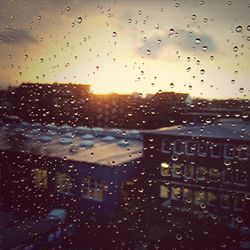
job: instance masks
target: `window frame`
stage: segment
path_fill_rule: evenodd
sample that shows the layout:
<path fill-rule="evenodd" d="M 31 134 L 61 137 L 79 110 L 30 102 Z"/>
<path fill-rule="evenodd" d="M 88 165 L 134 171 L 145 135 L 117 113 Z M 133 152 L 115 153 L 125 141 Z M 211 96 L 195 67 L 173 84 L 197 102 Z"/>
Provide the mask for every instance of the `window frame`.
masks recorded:
<path fill-rule="evenodd" d="M 229 143 L 225 143 L 223 153 L 224 159 L 232 160 L 235 159 L 236 154 L 235 150 L 236 152 L 236 148 L 234 144 Z M 227 155 L 228 146 L 229 147 L 232 146 L 233 148 L 233 156 L 231 156 Z"/>
<path fill-rule="evenodd" d="M 215 149 L 215 144 L 212 143 L 210 147 L 210 157 L 215 159 L 219 159 L 222 158 L 224 148 L 223 150 L 223 144 L 221 143 L 216 143 L 216 144 L 219 148 L 219 155 L 213 153 L 214 147 Z"/>
<path fill-rule="evenodd" d="M 195 156 L 197 151 L 197 142 L 196 141 L 188 140 L 185 142 L 185 154 L 188 156 Z M 194 145 L 195 145 L 195 147 L 194 152 L 188 152 L 190 142 L 191 143 Z"/>
<path fill-rule="evenodd" d="M 164 153 L 171 153 L 173 150 L 173 140 L 167 139 L 163 139 L 161 143 L 161 152 Z M 170 150 L 165 150 L 165 142 L 168 141 L 171 147 L 170 146 Z"/>
<path fill-rule="evenodd" d="M 199 157 L 207 157 L 209 154 L 209 143 L 205 141 L 201 141 L 198 143 L 197 154 Z M 206 154 L 205 155 L 200 152 L 201 147 L 201 143 L 202 144 L 206 145 Z"/>

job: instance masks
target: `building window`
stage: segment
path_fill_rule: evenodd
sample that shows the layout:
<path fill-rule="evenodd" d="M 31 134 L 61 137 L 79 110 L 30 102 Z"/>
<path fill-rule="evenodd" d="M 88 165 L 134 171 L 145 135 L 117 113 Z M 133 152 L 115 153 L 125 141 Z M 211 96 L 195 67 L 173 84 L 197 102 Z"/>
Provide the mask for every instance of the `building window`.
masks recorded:
<path fill-rule="evenodd" d="M 244 210 L 245 204 L 245 200 L 243 196 L 241 195 L 235 195 L 234 200 L 234 209 L 236 210 L 240 210 L 240 211 Z"/>
<path fill-rule="evenodd" d="M 240 145 L 236 148 L 238 159 L 239 160 L 248 160 L 249 158 L 249 150 L 247 145 Z"/>
<path fill-rule="evenodd" d="M 205 192 L 203 191 L 196 191 L 194 195 L 194 198 L 195 204 L 202 205 L 200 204 L 205 204 L 205 198 L 206 200 Z"/>
<path fill-rule="evenodd" d="M 226 209 L 230 208 L 231 198 L 229 194 L 222 194 L 221 197 L 221 207 L 224 208 L 228 208 Z"/>
<path fill-rule="evenodd" d="M 105 188 L 107 188 L 104 184 L 104 182 L 103 181 L 91 178 L 85 178 L 82 180 L 82 184 L 81 197 L 84 198 L 91 199 L 97 201 L 103 201 L 104 191 Z"/>
<path fill-rule="evenodd" d="M 227 159 L 234 159 L 235 155 L 235 146 L 231 144 L 225 144 L 224 151 L 224 158 Z"/>
<path fill-rule="evenodd" d="M 207 142 L 200 142 L 198 146 L 198 153 L 197 151 L 198 156 L 202 157 L 206 157 L 208 154 L 208 150 L 209 146 Z"/>
<path fill-rule="evenodd" d="M 174 163 L 172 165 L 172 175 L 173 177 L 177 177 L 177 178 L 181 177 L 182 173 L 182 166 L 180 164 Z"/>
<path fill-rule="evenodd" d="M 161 165 L 161 175 L 164 176 L 170 176 L 170 165 L 168 163 L 164 162 L 162 162 Z"/>
<path fill-rule="evenodd" d="M 160 188 L 160 198 L 168 199 L 169 197 L 169 187 L 168 187 L 165 185 L 161 185 Z"/>
<path fill-rule="evenodd" d="M 226 169 L 223 171 L 222 178 L 222 182 L 225 183 L 232 183 L 233 181 L 233 174 L 231 170 L 230 169 Z"/>
<path fill-rule="evenodd" d="M 178 139 L 178 141 L 177 139 L 174 143 L 174 153 L 179 155 L 184 153 L 184 147 L 185 143 L 182 141 Z"/>
<path fill-rule="evenodd" d="M 247 184 L 248 173 L 245 171 L 236 170 L 235 179 L 235 184 L 241 186 L 246 186 Z"/>
<path fill-rule="evenodd" d="M 222 152 L 222 144 L 212 144 L 211 149 L 211 157 L 214 158 L 221 158 Z"/>
<path fill-rule="evenodd" d="M 221 175 L 221 173 L 218 168 L 210 168 L 208 172 L 208 179 L 213 182 L 217 182 L 220 181 Z"/>
<path fill-rule="evenodd" d="M 207 205 L 212 206 L 216 206 L 217 204 L 217 195 L 213 192 L 208 192 L 207 195 Z"/>
<path fill-rule="evenodd" d="M 35 187 L 40 189 L 44 189 L 44 190 L 48 189 L 48 175 L 47 170 L 43 169 L 35 168 L 37 169 L 32 169 L 31 173 L 34 184 Z"/>
<path fill-rule="evenodd" d="M 166 139 L 162 141 L 162 152 L 167 153 L 171 153 L 172 152 L 173 142 L 169 140 L 166 140 Z"/>
<path fill-rule="evenodd" d="M 181 199 L 181 195 L 182 191 L 181 187 L 172 187 L 171 190 L 171 199 L 174 200 L 180 200 Z"/>
<path fill-rule="evenodd" d="M 188 141 L 186 142 L 185 151 L 186 155 L 191 156 L 195 155 L 196 149 L 196 143 L 192 141 Z"/>
<path fill-rule="evenodd" d="M 184 188 L 183 191 L 183 201 L 187 203 L 192 203 L 192 202 L 193 196 L 192 198 L 193 195 L 192 190 L 188 188 Z"/>
<path fill-rule="evenodd" d="M 189 179 L 193 179 L 194 175 L 194 166 L 192 165 L 185 165 L 184 170 L 184 178 Z"/>
<path fill-rule="evenodd" d="M 197 167 L 196 174 L 197 180 L 201 180 L 202 181 L 206 180 L 206 168 L 204 167 Z"/>
<path fill-rule="evenodd" d="M 72 178 L 69 174 L 61 172 L 57 172 L 56 175 L 55 184 L 56 182 L 56 190 L 57 192 L 69 195 L 72 195 L 73 193 L 74 187 L 74 183 Z"/>

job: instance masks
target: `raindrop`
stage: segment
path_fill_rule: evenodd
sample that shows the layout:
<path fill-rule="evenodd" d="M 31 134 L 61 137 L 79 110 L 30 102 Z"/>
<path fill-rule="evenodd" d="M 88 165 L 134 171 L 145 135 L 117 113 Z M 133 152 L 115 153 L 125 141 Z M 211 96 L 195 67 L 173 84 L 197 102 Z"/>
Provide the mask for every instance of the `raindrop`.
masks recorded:
<path fill-rule="evenodd" d="M 40 62 L 43 63 L 44 61 L 44 59 L 42 58 L 40 58 Z"/>
<path fill-rule="evenodd" d="M 172 155 L 171 158 L 173 161 L 177 161 L 178 160 L 178 156 L 176 155 Z"/>
<path fill-rule="evenodd" d="M 207 52 L 208 47 L 207 46 L 203 46 L 202 50 L 205 52 L 206 50 Z"/>
<path fill-rule="evenodd" d="M 210 60 L 214 60 L 214 56 L 210 56 Z"/>
<path fill-rule="evenodd" d="M 141 15 L 142 13 L 141 9 L 140 11 L 139 9 L 138 14 Z"/>
<path fill-rule="evenodd" d="M 235 30 L 237 31 L 235 32 L 239 32 L 238 33 L 242 31 L 242 26 L 240 25 L 238 25 Z"/>
<path fill-rule="evenodd" d="M 191 20 L 195 20 L 196 19 L 196 15 L 194 13 L 191 18 L 193 19 Z"/>
<path fill-rule="evenodd" d="M 150 55 L 151 53 L 151 51 L 149 50 L 147 50 L 147 55 Z"/>
<path fill-rule="evenodd" d="M 158 41 L 158 44 L 160 44 L 162 40 L 160 39 L 158 39 L 157 43 Z"/>
<path fill-rule="evenodd" d="M 39 14 L 38 19 L 39 20 L 43 19 L 42 18 Z"/>
<path fill-rule="evenodd" d="M 176 238 L 177 240 L 181 240 L 182 239 L 182 235 L 178 233 L 176 236 Z"/>
<path fill-rule="evenodd" d="M 116 31 L 115 33 L 114 31 L 112 34 L 113 37 L 116 37 L 117 35 Z"/>
<path fill-rule="evenodd" d="M 238 223 L 242 223 L 243 221 L 242 217 L 238 216 L 236 219 L 236 220 Z"/>
<path fill-rule="evenodd" d="M 196 38 L 195 41 L 196 44 L 200 44 L 201 40 L 200 38 Z"/>
<path fill-rule="evenodd" d="M 188 72 L 190 72 L 191 68 L 192 67 L 189 67 L 185 70 Z"/>
<path fill-rule="evenodd" d="M 174 83 L 170 83 L 170 88 L 174 88 Z"/>
<path fill-rule="evenodd" d="M 235 84 L 235 80 L 233 78 L 231 81 L 231 84 Z"/>
<path fill-rule="evenodd" d="M 239 90 L 240 93 L 243 93 L 244 92 L 244 88 L 241 87 Z"/>
<path fill-rule="evenodd" d="M 82 23 L 82 17 L 78 17 L 77 19 L 77 23 L 80 24 Z"/>
<path fill-rule="evenodd" d="M 68 11 L 70 11 L 70 6 L 67 6 L 66 9 Z"/>
<path fill-rule="evenodd" d="M 234 46 L 233 51 L 236 52 L 238 51 L 238 46 Z"/>
<path fill-rule="evenodd" d="M 247 28 L 248 31 L 250 31 L 250 25 L 248 25 Z"/>
<path fill-rule="evenodd" d="M 169 34 L 172 35 L 173 35 L 175 31 L 174 30 L 172 27 L 169 31 Z"/>
<path fill-rule="evenodd" d="M 203 75 L 205 72 L 204 68 L 203 70 L 202 68 L 200 71 L 200 75 L 201 73 Z"/>
<path fill-rule="evenodd" d="M 132 19 L 130 17 L 128 20 L 128 23 L 132 23 Z"/>

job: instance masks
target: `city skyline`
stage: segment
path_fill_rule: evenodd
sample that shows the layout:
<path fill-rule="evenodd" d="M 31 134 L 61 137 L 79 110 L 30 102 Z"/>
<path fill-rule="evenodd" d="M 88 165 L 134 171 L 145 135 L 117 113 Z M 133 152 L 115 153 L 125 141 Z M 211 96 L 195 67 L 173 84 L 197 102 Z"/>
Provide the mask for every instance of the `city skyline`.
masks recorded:
<path fill-rule="evenodd" d="M 250 7 L 248 1 L 225 1 L 221 2 L 189 1 L 154 1 L 125 1 L 58 1 L 54 0 L 41 2 L 1 1 L 0 28 L 0 50 L 2 57 L 0 64 L 0 86 L 17 85 L 23 82 L 73 82 L 89 84 L 94 93 L 129 93 L 138 92 L 143 94 L 161 91 L 172 91 L 186 93 L 196 97 L 224 99 L 231 98 L 250 98 L 249 65 L 250 18 L 248 14 Z"/>

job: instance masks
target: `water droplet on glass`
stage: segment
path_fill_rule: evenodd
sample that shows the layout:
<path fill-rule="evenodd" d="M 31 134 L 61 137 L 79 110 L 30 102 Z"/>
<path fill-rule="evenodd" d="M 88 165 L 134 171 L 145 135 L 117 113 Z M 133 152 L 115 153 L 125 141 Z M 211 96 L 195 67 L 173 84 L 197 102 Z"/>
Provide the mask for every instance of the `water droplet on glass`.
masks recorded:
<path fill-rule="evenodd" d="M 170 88 L 174 88 L 174 83 L 170 83 Z"/>
<path fill-rule="evenodd" d="M 196 19 L 196 15 L 194 13 L 191 18 L 193 19 L 191 20 L 195 20 Z"/>
<path fill-rule="evenodd" d="M 248 25 L 247 28 L 248 31 L 250 31 L 250 25 Z"/>
<path fill-rule="evenodd" d="M 196 44 L 200 44 L 201 40 L 200 38 L 196 38 L 195 41 Z"/>
<path fill-rule="evenodd" d="M 40 62 L 43 63 L 44 61 L 44 59 L 42 58 L 40 58 Z"/>
<path fill-rule="evenodd" d="M 77 23 L 80 24 L 82 23 L 82 17 L 78 17 L 77 19 Z"/>
<path fill-rule="evenodd" d="M 115 33 L 114 31 L 112 34 L 113 37 L 116 37 L 117 35 L 116 31 Z"/>
<path fill-rule="evenodd" d="M 239 32 L 238 33 L 242 31 L 242 26 L 240 25 L 238 25 L 235 30 L 237 31 L 235 32 Z"/>
<path fill-rule="evenodd" d="M 238 51 L 238 46 L 234 46 L 233 51 L 236 52 Z"/>
<path fill-rule="evenodd" d="M 244 91 L 244 88 L 240 88 L 239 91 L 241 93 L 245 92 Z"/>
<path fill-rule="evenodd" d="M 70 6 L 67 6 L 66 9 L 68 11 L 70 11 Z"/>
<path fill-rule="evenodd" d="M 128 20 L 128 23 L 132 23 L 132 19 L 130 17 Z"/>
<path fill-rule="evenodd" d="M 172 35 L 173 35 L 175 31 L 174 30 L 172 27 L 169 31 L 169 34 Z"/>
<path fill-rule="evenodd" d="M 142 13 L 141 9 L 140 11 L 139 9 L 138 14 L 141 15 Z"/>
<path fill-rule="evenodd" d="M 42 18 L 39 14 L 38 19 L 39 20 L 43 19 Z"/>
<path fill-rule="evenodd" d="M 149 50 L 147 50 L 147 55 L 150 55 L 151 53 L 151 51 Z"/>
<path fill-rule="evenodd" d="M 178 233 L 176 236 L 176 238 L 177 240 L 181 240 L 182 239 L 182 235 Z"/>
<path fill-rule="evenodd" d="M 202 50 L 205 52 L 206 50 L 207 52 L 208 47 L 207 46 L 203 46 Z"/>

